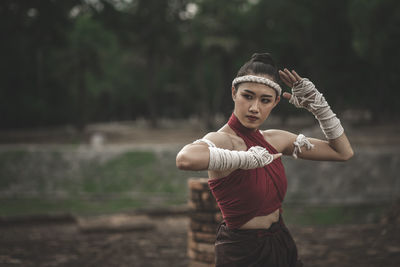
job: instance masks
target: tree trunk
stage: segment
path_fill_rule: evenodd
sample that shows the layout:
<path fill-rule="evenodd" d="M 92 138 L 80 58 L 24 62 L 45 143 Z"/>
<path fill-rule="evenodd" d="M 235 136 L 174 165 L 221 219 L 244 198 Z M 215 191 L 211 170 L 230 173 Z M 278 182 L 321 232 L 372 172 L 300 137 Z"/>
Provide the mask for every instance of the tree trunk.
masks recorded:
<path fill-rule="evenodd" d="M 156 56 L 154 53 L 154 49 L 150 48 L 148 51 L 147 60 L 147 76 L 148 92 L 149 92 L 148 96 L 146 100 L 147 102 L 147 106 L 149 110 L 149 117 L 150 125 L 152 128 L 156 128 L 159 126 L 158 123 L 158 100 L 157 102 L 158 97 L 156 93 L 157 89 L 156 87 L 157 85 L 156 81 L 157 71 L 157 67 Z"/>
<path fill-rule="evenodd" d="M 204 81 L 205 77 L 205 66 L 204 62 L 202 58 L 200 58 L 198 64 L 199 68 L 197 72 L 196 73 L 196 82 L 200 97 L 199 101 L 200 103 L 199 107 L 200 109 L 200 119 L 203 125 L 206 129 L 207 131 L 212 129 L 213 128 L 213 124 L 211 116 L 212 111 L 209 109 L 213 108 L 208 104 L 209 95 Z"/>
<path fill-rule="evenodd" d="M 83 132 L 85 128 L 87 122 L 86 119 L 86 103 L 87 93 L 85 76 L 86 72 L 86 65 L 83 59 L 79 59 L 79 66 L 77 74 L 77 111 L 75 121 L 75 125 L 77 129 L 79 132 Z"/>

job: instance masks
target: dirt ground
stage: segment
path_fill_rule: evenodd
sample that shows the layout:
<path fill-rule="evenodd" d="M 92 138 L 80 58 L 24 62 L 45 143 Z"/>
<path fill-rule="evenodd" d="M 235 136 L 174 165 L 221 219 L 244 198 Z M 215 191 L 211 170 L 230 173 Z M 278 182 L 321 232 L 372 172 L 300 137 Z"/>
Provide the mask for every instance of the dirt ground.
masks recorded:
<path fill-rule="evenodd" d="M 22 221 L 18 223 L 0 223 L 0 266 L 41 266 L 45 267 L 56 266 L 94 266 L 98 267 L 127 266 L 149 267 L 154 266 L 166 266 L 173 267 L 188 266 L 187 247 L 187 232 L 189 225 L 189 218 L 183 214 L 169 216 L 164 214 L 164 216 L 150 217 L 152 227 L 123 228 L 86 231 L 79 222 L 69 221 L 53 223 L 47 222 Z M 400 265 L 400 204 L 393 211 L 382 218 L 380 223 L 370 224 L 326 226 L 310 226 L 288 225 L 297 244 L 300 256 L 306 267 L 329 266 L 344 267 L 365 266 L 377 266 L 396 267 Z M 100 133 L 102 142 L 138 144 L 142 143 L 163 144 L 178 140 L 183 144 L 203 135 L 201 131 L 185 131 L 179 135 L 171 129 L 153 131 L 145 130 L 140 131 L 120 126 L 121 129 L 107 131 L 102 127 L 98 126 L 90 128 L 83 138 L 87 143 L 91 144 L 93 134 Z M 22 131 L 3 131 L 0 137 L 0 141 L 3 145 L 34 144 L 55 144 L 75 142 L 83 139 L 74 132 L 61 134 L 57 131 L 39 131 L 30 132 Z M 387 127 L 376 127 L 367 131 L 363 128 L 348 130 L 353 143 L 360 145 L 369 145 L 373 139 L 375 145 L 390 145 L 399 144 L 400 126 L 391 125 Z"/>
<path fill-rule="evenodd" d="M 94 266 L 98 267 L 127 266 L 147 267 L 156 266 L 166 266 L 173 267 L 188 266 L 189 261 L 186 255 L 187 247 L 187 230 L 189 226 L 189 217 L 181 215 L 148 217 L 151 222 L 150 227 L 140 227 L 127 228 L 122 227 L 111 229 L 94 228 L 90 231 L 79 222 L 37 223 L 13 223 L 0 225 L 0 266 L 41 266 L 45 267 L 56 266 Z M 387 216 L 378 224 L 347 225 L 329 226 L 300 226 L 288 225 L 299 249 L 299 254 L 305 265 L 310 267 L 325 266 L 350 267 L 359 266 L 382 266 L 391 267 L 400 266 L 400 244 L 399 217 Z M 110 215 L 108 220 L 113 220 Z"/>

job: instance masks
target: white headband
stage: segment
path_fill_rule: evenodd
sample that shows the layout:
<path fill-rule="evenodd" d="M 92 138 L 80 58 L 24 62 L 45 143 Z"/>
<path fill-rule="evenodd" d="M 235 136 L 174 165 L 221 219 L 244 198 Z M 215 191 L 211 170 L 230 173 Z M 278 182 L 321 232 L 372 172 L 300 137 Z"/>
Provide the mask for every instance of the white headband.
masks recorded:
<path fill-rule="evenodd" d="M 270 79 L 258 76 L 250 75 L 246 75 L 244 76 L 238 77 L 233 80 L 232 85 L 233 86 L 235 87 L 237 84 L 245 82 L 251 82 L 263 84 L 268 86 L 272 88 L 277 92 L 278 96 L 280 96 L 282 91 L 281 87 L 278 84 L 271 80 Z"/>

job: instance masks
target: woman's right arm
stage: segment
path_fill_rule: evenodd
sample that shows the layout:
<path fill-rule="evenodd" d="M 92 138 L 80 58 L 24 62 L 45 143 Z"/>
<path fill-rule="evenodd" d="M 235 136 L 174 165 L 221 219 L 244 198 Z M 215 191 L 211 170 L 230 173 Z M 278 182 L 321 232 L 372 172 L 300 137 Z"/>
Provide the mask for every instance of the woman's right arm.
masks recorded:
<path fill-rule="evenodd" d="M 226 134 L 218 132 L 208 134 L 203 138 L 212 142 L 213 143 L 211 147 L 208 146 L 207 142 L 202 141 L 187 145 L 178 154 L 176 160 L 177 167 L 183 170 L 190 170 L 194 171 L 209 170 L 209 176 L 213 178 L 222 177 L 237 169 L 243 169 L 247 170 L 262 167 L 270 163 L 275 159 L 281 156 L 283 153 L 271 154 L 263 147 L 257 146 L 250 147 L 247 151 L 234 150 L 233 140 Z"/>
<path fill-rule="evenodd" d="M 184 170 L 198 171 L 207 170 L 209 165 L 210 157 L 209 145 L 204 142 L 199 142 L 197 143 L 192 143 L 185 146 L 181 149 L 177 155 L 176 160 L 176 165 L 179 169 Z M 217 147 L 231 150 L 233 149 L 233 145 L 228 135 L 221 133 L 216 132 L 212 132 L 207 134 L 204 138 L 214 143 Z"/>

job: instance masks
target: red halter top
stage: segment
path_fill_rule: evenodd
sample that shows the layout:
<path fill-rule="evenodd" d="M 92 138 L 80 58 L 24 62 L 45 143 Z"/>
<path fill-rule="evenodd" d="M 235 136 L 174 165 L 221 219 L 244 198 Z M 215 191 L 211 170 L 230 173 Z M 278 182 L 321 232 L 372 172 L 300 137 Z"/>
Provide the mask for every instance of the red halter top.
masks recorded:
<path fill-rule="evenodd" d="M 238 169 L 234 171 L 227 176 L 222 178 L 210 179 L 208 183 L 221 211 L 228 228 L 233 229 L 239 228 L 254 217 L 267 215 L 281 208 L 287 187 L 287 181 L 283 165 L 279 157 L 266 166 L 249 170 Z M 274 147 L 267 142 L 262 134 L 259 130 L 254 131 L 243 126 L 233 113 L 228 122 L 230 127 L 237 135 L 243 139 L 248 149 L 253 146 L 260 146 L 265 148 L 272 154 L 278 153 Z"/>

